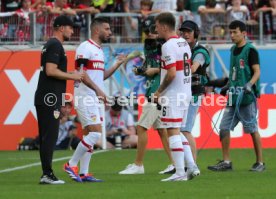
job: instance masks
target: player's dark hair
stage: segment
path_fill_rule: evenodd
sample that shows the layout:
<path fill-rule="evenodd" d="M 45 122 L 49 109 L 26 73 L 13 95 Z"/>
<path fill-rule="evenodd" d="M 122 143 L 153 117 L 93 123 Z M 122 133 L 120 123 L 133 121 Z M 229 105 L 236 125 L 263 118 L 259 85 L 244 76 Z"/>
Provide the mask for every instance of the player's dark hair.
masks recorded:
<path fill-rule="evenodd" d="M 96 17 L 98 18 L 94 18 L 91 23 L 90 26 L 91 31 L 92 29 L 92 28 L 98 25 L 100 25 L 104 23 L 108 23 L 109 25 L 109 19 L 105 17 Z"/>
<path fill-rule="evenodd" d="M 229 25 L 229 29 L 234 29 L 239 28 L 241 32 L 246 31 L 246 26 L 244 22 L 237 20 L 232 21 Z"/>
<path fill-rule="evenodd" d="M 111 106 L 111 108 L 115 111 L 121 111 L 123 107 L 119 104 L 119 97 L 114 97 L 114 105 Z"/>
<path fill-rule="evenodd" d="M 167 25 L 171 30 L 175 30 L 175 26 L 176 22 L 175 18 L 173 14 L 169 12 L 165 12 L 160 14 L 155 18 L 155 21 L 157 21 L 161 24 Z"/>

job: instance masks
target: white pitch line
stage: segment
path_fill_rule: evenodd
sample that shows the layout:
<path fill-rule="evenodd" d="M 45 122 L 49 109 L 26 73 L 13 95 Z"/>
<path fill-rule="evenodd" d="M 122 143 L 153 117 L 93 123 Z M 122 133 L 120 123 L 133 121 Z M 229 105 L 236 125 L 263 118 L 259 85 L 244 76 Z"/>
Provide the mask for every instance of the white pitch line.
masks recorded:
<path fill-rule="evenodd" d="M 19 170 L 20 170 L 32 167 L 41 165 L 41 163 L 39 162 L 34 163 L 30 164 L 17 167 L 5 169 L 4 170 L 0 170 L 0 173 L 5 173 L 14 171 Z M 66 156 L 68 157 L 56 158 L 58 159 L 53 159 L 53 162 L 56 162 L 64 160 L 69 159 L 72 157 L 70 156 Z M 102 153 L 108 151 L 106 150 L 100 150 L 102 151 L 97 151 L 92 154 L 95 154 Z"/>

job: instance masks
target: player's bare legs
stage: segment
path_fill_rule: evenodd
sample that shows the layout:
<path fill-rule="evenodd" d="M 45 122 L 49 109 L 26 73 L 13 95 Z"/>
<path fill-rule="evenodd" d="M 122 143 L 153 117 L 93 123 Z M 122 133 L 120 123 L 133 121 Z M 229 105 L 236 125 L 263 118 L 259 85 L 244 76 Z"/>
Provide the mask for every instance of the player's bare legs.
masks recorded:
<path fill-rule="evenodd" d="M 147 146 L 148 140 L 147 129 L 139 125 L 137 127 L 138 142 L 137 147 L 136 158 L 134 162 L 136 165 L 141 166 L 143 165 L 143 161 L 146 149 L 146 144 Z"/>

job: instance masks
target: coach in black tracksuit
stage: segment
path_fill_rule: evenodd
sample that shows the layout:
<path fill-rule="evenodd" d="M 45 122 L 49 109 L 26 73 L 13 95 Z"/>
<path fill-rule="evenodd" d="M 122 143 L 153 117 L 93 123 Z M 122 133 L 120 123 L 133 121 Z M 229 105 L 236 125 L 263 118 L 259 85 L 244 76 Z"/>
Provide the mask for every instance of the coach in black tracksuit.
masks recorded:
<path fill-rule="evenodd" d="M 42 49 L 41 56 L 41 69 L 37 89 L 35 95 L 35 104 L 37 115 L 39 131 L 40 157 L 42 165 L 43 174 L 40 180 L 40 184 L 62 184 L 65 182 L 57 179 L 53 173 L 52 166 L 52 162 L 54 147 L 58 137 L 60 108 L 62 104 L 62 94 L 66 92 L 66 80 L 72 80 L 81 81 L 85 74 L 71 73 L 67 73 L 67 58 L 62 43 L 70 38 L 73 32 L 73 22 L 67 16 L 61 15 L 56 18 L 54 22 L 54 30 L 53 37 L 49 39 Z"/>

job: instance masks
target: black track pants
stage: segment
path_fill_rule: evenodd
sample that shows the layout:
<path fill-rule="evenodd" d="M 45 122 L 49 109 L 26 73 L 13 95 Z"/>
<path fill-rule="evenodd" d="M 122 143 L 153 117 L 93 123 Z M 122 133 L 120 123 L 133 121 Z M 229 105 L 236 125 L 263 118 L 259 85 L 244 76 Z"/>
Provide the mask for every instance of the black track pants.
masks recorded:
<path fill-rule="evenodd" d="M 58 136 L 60 119 L 59 121 L 60 108 L 53 107 L 41 105 L 42 106 L 36 106 L 37 115 L 39 131 L 39 143 L 40 147 L 39 149 L 41 162 L 42 166 L 43 174 L 46 175 L 50 174 L 53 170 L 52 169 L 52 165 L 53 153 Z"/>

